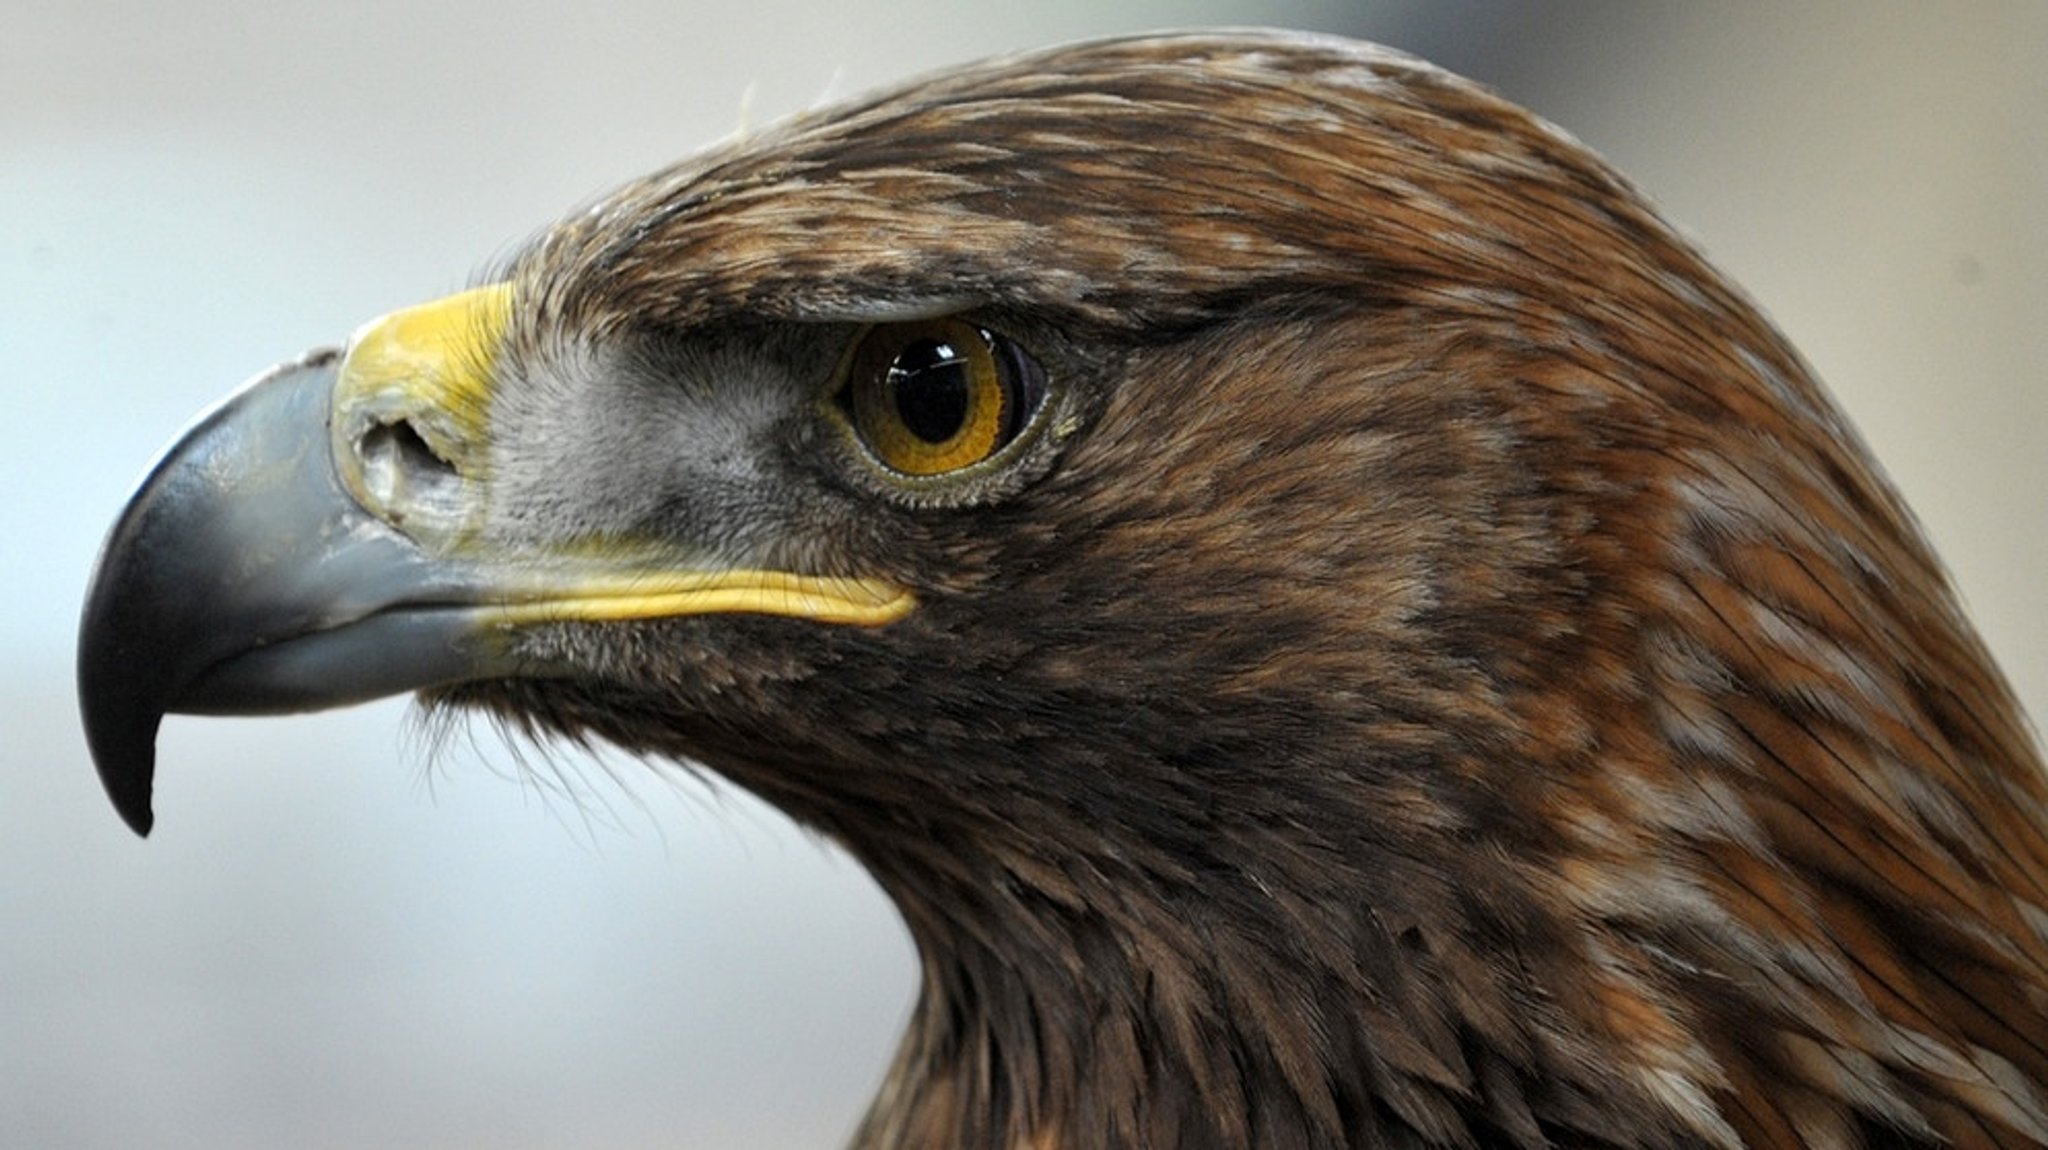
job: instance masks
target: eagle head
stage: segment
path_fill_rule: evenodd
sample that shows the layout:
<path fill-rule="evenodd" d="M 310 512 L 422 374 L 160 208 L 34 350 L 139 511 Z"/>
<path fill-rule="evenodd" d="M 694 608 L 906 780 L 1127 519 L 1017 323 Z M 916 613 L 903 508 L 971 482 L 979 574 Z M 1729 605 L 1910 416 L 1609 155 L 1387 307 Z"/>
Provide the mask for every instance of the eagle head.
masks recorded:
<path fill-rule="evenodd" d="M 642 179 L 569 216 L 462 295 L 396 312 L 257 380 L 173 445 L 112 531 L 81 628 L 80 693 L 95 760 L 122 816 L 148 830 L 154 734 L 164 712 L 295 711 L 395 692 L 718 772 L 844 845 L 893 897 L 921 950 L 921 999 L 860 1147 L 1638 1147 L 2015 1145 L 2048 1141 L 2048 790 L 2021 715 L 1901 503 L 1790 346 L 1626 182 L 1566 135 L 1459 78 L 1386 50 L 1326 38 L 1237 33 L 1108 41 L 994 61 L 798 118 Z"/>

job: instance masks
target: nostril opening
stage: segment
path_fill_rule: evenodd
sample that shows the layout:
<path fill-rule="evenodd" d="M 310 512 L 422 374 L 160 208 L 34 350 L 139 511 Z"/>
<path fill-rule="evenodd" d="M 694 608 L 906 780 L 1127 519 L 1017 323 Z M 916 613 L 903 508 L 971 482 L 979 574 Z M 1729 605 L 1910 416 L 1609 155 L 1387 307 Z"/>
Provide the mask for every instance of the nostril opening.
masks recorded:
<path fill-rule="evenodd" d="M 388 455 L 402 459 L 407 467 L 453 471 L 453 466 L 435 452 L 409 421 L 402 420 L 374 425 L 363 435 L 362 448 L 365 458 L 375 455 Z"/>
<path fill-rule="evenodd" d="M 463 481 L 455 466 L 438 454 L 408 419 L 372 425 L 361 434 L 358 444 L 364 487 L 394 523 L 403 523 L 409 514 L 455 510 Z"/>

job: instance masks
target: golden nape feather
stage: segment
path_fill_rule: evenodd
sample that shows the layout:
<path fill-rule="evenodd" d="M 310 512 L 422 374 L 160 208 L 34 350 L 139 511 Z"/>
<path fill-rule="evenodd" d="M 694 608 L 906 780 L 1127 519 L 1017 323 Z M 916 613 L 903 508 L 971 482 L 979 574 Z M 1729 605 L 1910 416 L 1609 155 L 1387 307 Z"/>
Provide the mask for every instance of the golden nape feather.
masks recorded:
<path fill-rule="evenodd" d="M 1107 41 L 993 61 L 799 118 L 645 178 L 568 217 L 467 294 L 400 312 L 265 376 L 175 445 L 113 530 L 81 633 L 81 696 L 96 761 L 122 815 L 146 831 L 162 714 L 307 709 L 398 691 L 721 773 L 843 844 L 893 896 L 921 951 L 922 997 L 858 1148 L 2020 1146 L 2048 1143 L 2048 784 L 2025 721 L 1910 517 L 1826 394 L 1780 335 L 1624 181 L 1566 135 L 1465 81 L 1396 53 L 1330 38 L 1228 32 Z"/>

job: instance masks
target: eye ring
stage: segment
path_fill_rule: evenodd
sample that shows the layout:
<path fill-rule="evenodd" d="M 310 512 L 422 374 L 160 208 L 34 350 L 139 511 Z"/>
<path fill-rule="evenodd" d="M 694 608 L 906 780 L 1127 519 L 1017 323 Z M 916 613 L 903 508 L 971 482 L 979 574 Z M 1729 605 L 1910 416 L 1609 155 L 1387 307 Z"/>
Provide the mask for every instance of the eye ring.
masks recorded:
<path fill-rule="evenodd" d="M 837 400 L 859 440 L 875 460 L 892 472 L 915 478 L 939 476 L 971 467 L 992 457 L 1016 439 L 1042 405 L 1046 392 L 1043 368 L 1012 340 L 957 317 L 872 326 L 862 334 L 847 360 Z"/>

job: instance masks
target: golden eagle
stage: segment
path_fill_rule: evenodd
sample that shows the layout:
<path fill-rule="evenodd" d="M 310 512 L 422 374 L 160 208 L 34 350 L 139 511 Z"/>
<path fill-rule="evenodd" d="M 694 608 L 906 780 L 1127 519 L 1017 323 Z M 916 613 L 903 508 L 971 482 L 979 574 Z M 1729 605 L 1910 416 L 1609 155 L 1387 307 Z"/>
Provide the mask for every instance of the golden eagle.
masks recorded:
<path fill-rule="evenodd" d="M 1199 34 L 1102 42 L 988 63 L 807 116 L 652 175 L 566 218 L 469 292 L 390 315 L 255 382 L 175 444 L 113 530 L 86 606 L 79 665 L 85 725 L 109 794 L 137 831 L 149 829 L 154 732 L 164 712 L 290 711 L 398 692 L 717 771 L 843 844 L 894 898 L 921 952 L 922 994 L 888 1080 L 855 1140 L 860 1148 L 2027 1146 L 2048 1142 L 2048 783 L 2022 717 L 1903 506 L 1791 347 L 1626 182 L 1564 134 L 1460 79 L 1384 49 L 1303 35 Z"/>

